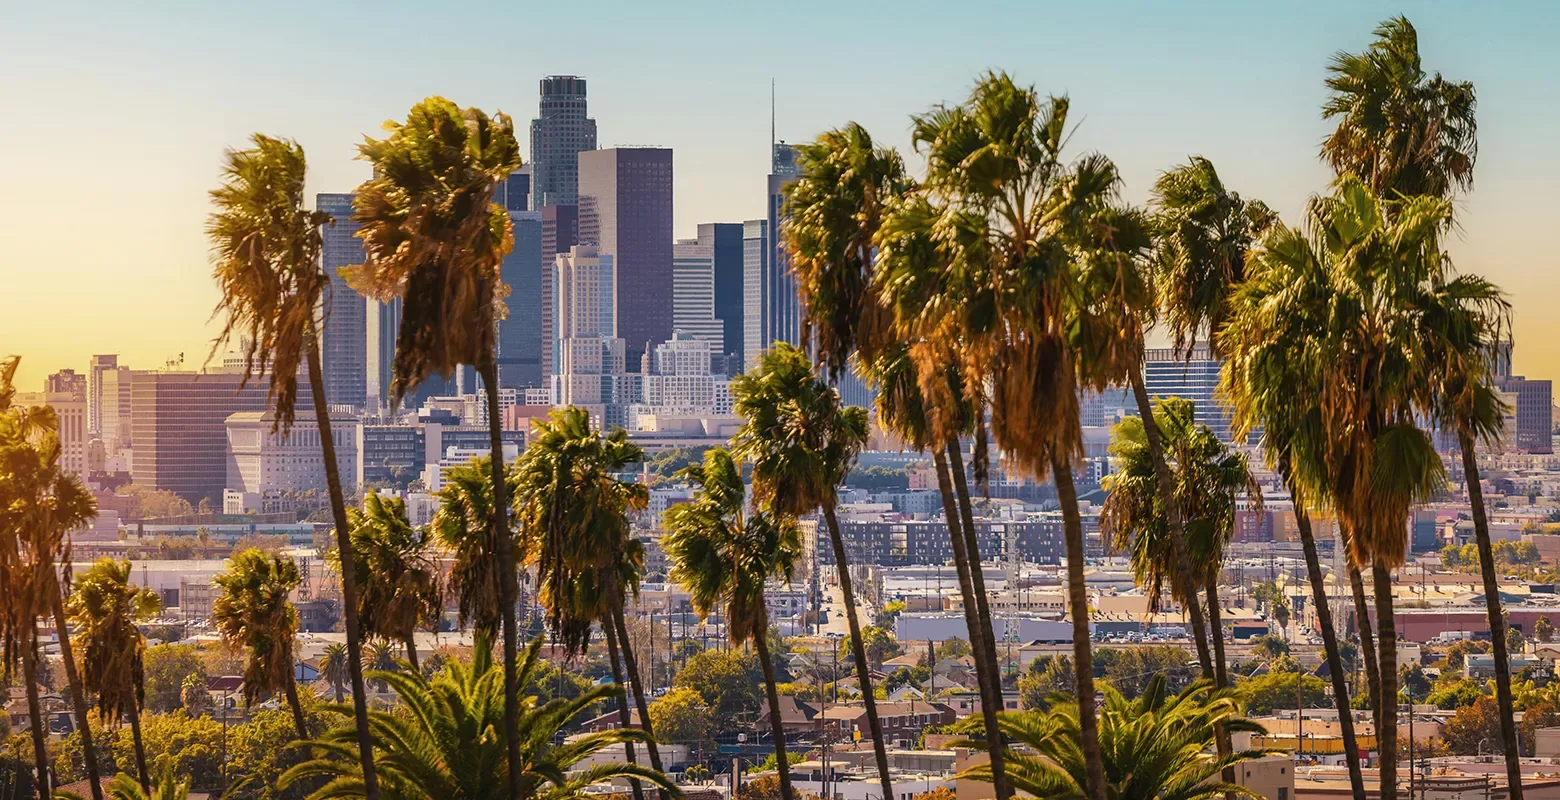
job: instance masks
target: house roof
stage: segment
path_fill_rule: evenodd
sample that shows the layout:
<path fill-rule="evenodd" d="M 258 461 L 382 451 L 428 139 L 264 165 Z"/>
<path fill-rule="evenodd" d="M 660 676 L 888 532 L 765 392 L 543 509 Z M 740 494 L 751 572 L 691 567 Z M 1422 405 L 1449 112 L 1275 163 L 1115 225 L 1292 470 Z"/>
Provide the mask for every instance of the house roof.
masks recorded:
<path fill-rule="evenodd" d="M 778 698 L 782 725 L 790 725 L 803 724 L 813 720 L 818 713 L 816 707 L 799 700 L 793 695 L 780 695 Z M 758 719 L 761 723 L 769 719 L 769 712 L 766 704 Z"/>

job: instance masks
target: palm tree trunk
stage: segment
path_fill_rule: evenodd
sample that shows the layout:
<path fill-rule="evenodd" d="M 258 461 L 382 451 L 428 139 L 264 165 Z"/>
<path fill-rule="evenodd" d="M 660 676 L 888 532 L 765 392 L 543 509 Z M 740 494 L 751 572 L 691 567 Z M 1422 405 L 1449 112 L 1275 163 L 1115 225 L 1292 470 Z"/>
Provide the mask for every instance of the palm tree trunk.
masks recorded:
<path fill-rule="evenodd" d="M 1214 652 L 1214 688 L 1222 690 L 1229 686 L 1226 657 L 1222 633 L 1221 612 L 1216 578 L 1206 581 L 1205 591 L 1208 607 L 1209 634 Z M 1221 757 L 1228 756 L 1232 751 L 1232 744 L 1227 728 L 1220 722 L 1216 727 L 1215 741 L 1217 754 Z M 1235 767 L 1230 765 L 1223 770 L 1222 778 L 1227 784 L 1236 782 Z M 1233 793 L 1225 796 L 1233 800 Z M 1195 595 L 1192 604 L 1196 604 Z"/>
<path fill-rule="evenodd" d="M 498 396 L 499 391 L 495 355 L 488 352 L 479 368 L 485 389 L 490 438 L 493 493 L 492 521 L 501 576 L 501 594 L 505 681 L 505 713 L 504 730 L 508 746 L 509 780 L 512 795 L 517 798 L 524 794 L 523 769 L 519 738 L 519 687 L 517 683 L 518 639 L 516 608 L 518 593 L 518 578 L 513 551 L 513 543 L 507 520 L 508 505 L 502 442 L 502 422 Z"/>
<path fill-rule="evenodd" d="M 963 608 L 971 646 L 977 666 L 976 672 L 981 694 L 987 747 L 993 774 L 993 787 L 999 800 L 1013 795 L 1004 768 L 1004 749 L 994 709 L 988 699 L 987 684 L 994 676 L 989 673 L 981 654 L 984 649 L 984 639 L 978 632 L 981 625 L 971 577 L 972 567 L 967 549 L 947 456 L 944 450 L 934 448 L 933 455 L 953 552 Z M 935 670 L 935 648 L 930 666 Z"/>
<path fill-rule="evenodd" d="M 847 557 L 833 501 L 823 505 L 823 515 L 828 528 L 837 569 L 851 637 L 852 653 L 856 663 L 856 672 L 863 696 L 865 709 L 884 798 L 893 800 L 894 796 L 883 734 L 871 679 L 871 666 L 867 661 L 848 565 Z"/>
<path fill-rule="evenodd" d="M 777 771 L 780 783 L 781 800 L 797 800 L 793 790 L 786 747 L 784 727 L 778 696 L 776 679 L 767 641 L 768 636 L 767 609 L 760 612 L 759 631 L 753 638 L 762 669 L 771 720 L 771 729 L 776 752 Z"/>
<path fill-rule="evenodd" d="M 284 693 L 291 712 L 299 740 L 306 741 L 310 738 L 306 723 L 306 719 L 301 704 L 296 684 L 295 673 L 290 673 L 284 687 Z"/>
<path fill-rule="evenodd" d="M 619 641 L 613 624 L 608 620 L 602 625 L 608 648 L 609 661 L 617 688 L 621 693 L 616 699 L 618 708 L 620 728 L 626 731 L 633 726 L 627 703 L 628 686 L 625 681 L 620 663 Z M 644 800 L 642 785 L 636 777 L 630 779 L 634 800 Z M 629 742 L 624 742 L 626 762 L 631 765 L 637 765 L 633 744 Z"/>
<path fill-rule="evenodd" d="M 53 569 L 49 569 L 50 575 L 55 577 L 55 585 L 50 597 L 57 636 L 59 638 L 63 662 L 72 697 L 74 711 L 84 752 L 85 767 L 92 794 L 93 800 L 103 800 L 99 767 L 89 720 L 86 696 L 73 654 L 73 646 L 69 638 L 62 594 L 63 588 L 58 581 L 58 573 Z"/>
<path fill-rule="evenodd" d="M 311 329 L 304 347 L 310 381 L 311 393 L 319 435 L 339 555 L 349 670 L 354 702 L 354 714 L 363 780 L 365 800 L 379 800 L 377 775 L 374 767 L 362 666 L 362 650 L 359 600 L 353 554 L 343 492 L 331 426 L 317 338 Z M 300 736 L 305 736 L 301 722 L 299 726 Z"/>
<path fill-rule="evenodd" d="M 1496 688 L 1506 768 L 1511 800 L 1522 800 L 1522 786 L 1519 749 L 1517 745 L 1505 622 L 1499 593 L 1486 512 L 1473 440 L 1463 429 L 1458 434 L 1474 524 L 1491 635 L 1496 678 Z"/>
<path fill-rule="evenodd" d="M 1099 743 L 1096 713 L 1089 606 L 1084 579 L 1084 538 L 1071 465 L 1060 456 L 1052 456 L 1052 471 L 1064 520 L 1064 532 L 1068 565 L 1068 604 L 1073 626 L 1074 663 L 1079 709 L 1081 747 L 1085 762 L 1087 795 L 1093 800 L 1106 800 L 1102 750 Z"/>
<path fill-rule="evenodd" d="M 1174 482 L 1164 455 L 1162 437 L 1153 416 L 1151 403 L 1141 370 L 1133 369 L 1131 385 L 1149 446 L 1162 506 L 1166 511 L 1170 539 L 1177 570 L 1188 581 L 1185 596 L 1193 599 L 1186 604 L 1202 674 L 1205 679 L 1215 680 L 1215 672 L 1206 635 L 1202 611 L 1191 588 L 1189 578 L 1194 572 L 1184 538 L 1184 524 L 1179 504 L 1175 499 Z"/>
<path fill-rule="evenodd" d="M 1396 800 L 1397 733 L 1397 667 L 1396 640 L 1390 571 L 1378 561 L 1372 567 L 1380 646 L 1378 652 L 1379 693 L 1380 703 L 1377 737 L 1378 742 L 1381 800 Z"/>
<path fill-rule="evenodd" d="M 23 669 L 28 709 L 32 721 L 31 731 L 37 780 L 36 785 L 39 800 L 51 800 L 46 739 L 47 722 L 42 713 L 37 686 L 37 634 L 35 621 L 29 620 L 24 628 L 23 659 Z"/>
<path fill-rule="evenodd" d="M 615 588 L 617 599 L 613 606 L 610 623 L 617 628 L 620 650 L 625 669 L 628 675 L 635 705 L 640 721 L 640 725 L 651 738 L 645 743 L 652 768 L 664 774 L 664 769 L 648 711 L 648 706 L 644 689 L 623 613 L 623 597 L 620 585 Z M 668 800 L 664 789 L 659 789 L 661 800 Z"/>
<path fill-rule="evenodd" d="M 408 661 L 411 667 L 414 672 L 420 673 L 420 665 L 414 638 L 415 634 L 408 636 L 405 641 L 405 645 Z"/>
<path fill-rule="evenodd" d="M 1379 732 L 1380 722 L 1380 685 L 1379 666 L 1371 624 L 1372 619 L 1365 596 L 1362 577 L 1357 566 L 1350 561 L 1348 571 L 1358 621 L 1356 626 L 1359 633 L 1361 648 L 1361 658 L 1364 663 L 1367 681 L 1367 689 L 1372 712 L 1372 719 Z"/>
<path fill-rule="evenodd" d="M 1320 563 L 1309 516 L 1302 502 L 1297 501 L 1302 495 L 1291 484 L 1291 496 L 1296 498 L 1295 515 L 1306 558 L 1309 578 L 1317 611 L 1318 625 L 1321 629 L 1335 701 L 1338 711 L 1341 735 L 1353 793 L 1357 797 L 1365 797 L 1364 781 L 1360 765 L 1346 678 L 1343 668 Z"/>
<path fill-rule="evenodd" d="M 993 715 L 1003 709 L 1002 686 L 1003 681 L 998 662 L 998 655 L 988 597 L 985 587 L 981 553 L 974 524 L 971 500 L 960 443 L 956 437 L 950 437 L 947 445 L 949 453 L 949 467 L 960 511 L 961 525 L 968 560 L 971 566 L 971 583 L 977 606 L 976 610 L 980 624 L 979 631 L 984 647 L 984 668 L 990 676 L 985 689 L 990 695 L 983 701 L 994 709 Z"/>
<path fill-rule="evenodd" d="M 125 680 L 129 686 L 129 696 L 128 713 L 130 720 L 136 767 L 139 781 L 143 791 L 150 795 L 149 773 L 147 768 L 145 747 L 143 739 L 138 694 L 132 678 L 127 675 Z"/>

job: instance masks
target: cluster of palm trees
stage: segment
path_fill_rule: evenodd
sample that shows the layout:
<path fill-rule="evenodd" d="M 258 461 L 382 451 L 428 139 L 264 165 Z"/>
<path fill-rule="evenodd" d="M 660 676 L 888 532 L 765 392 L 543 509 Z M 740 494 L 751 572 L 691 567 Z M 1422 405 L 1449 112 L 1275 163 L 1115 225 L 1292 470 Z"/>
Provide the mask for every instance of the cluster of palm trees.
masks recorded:
<path fill-rule="evenodd" d="M 853 123 L 799 149 L 802 177 L 788 189 L 786 234 L 804 307 L 804 337 L 831 376 L 852 368 L 879 389 L 878 420 L 911 447 L 934 450 L 982 690 L 991 779 L 999 800 L 1012 796 L 992 693 L 999 686 L 960 441 L 974 440 L 974 476 L 983 478 L 988 439 L 1013 466 L 1054 479 L 1065 523 L 1081 793 L 1104 799 L 1108 780 L 1100 748 L 1083 573 L 1083 539 L 1072 475 L 1082 452 L 1079 393 L 1114 385 L 1132 387 L 1140 419 L 1118 435 L 1115 453 L 1125 468 L 1106 520 L 1137 553 L 1140 578 L 1168 588 L 1190 613 L 1204 678 L 1222 686 L 1213 658 L 1198 590 L 1214 589 L 1218 527 L 1229 523 L 1234 495 L 1252 484 L 1244 461 L 1209 445 L 1177 403 L 1154 408 L 1142 381 L 1144 330 L 1162 321 L 1183 351 L 1203 339 L 1224 362 L 1220 391 L 1234 409 L 1236 435 L 1261 430 L 1261 451 L 1293 495 L 1349 753 L 1355 751 L 1347 691 L 1309 520 L 1309 511 L 1325 508 L 1341 522 L 1378 731 L 1381 795 L 1395 797 L 1397 667 L 1390 572 L 1404 562 L 1408 508 L 1444 489 L 1446 472 L 1421 422 L 1427 420 L 1459 440 L 1483 561 L 1506 729 L 1512 727 L 1503 633 L 1474 447 L 1498 434 L 1502 415 L 1490 379 L 1490 360 L 1505 331 L 1508 307 L 1497 287 L 1477 277 L 1454 274 L 1442 243 L 1453 227 L 1453 198 L 1470 187 L 1476 148 L 1474 88 L 1424 73 L 1412 24 L 1399 17 L 1383 23 L 1365 53 L 1337 55 L 1329 69 L 1326 117 L 1339 123 L 1320 151 L 1338 175 L 1327 192 L 1312 198 L 1301 226 L 1289 227 L 1265 206 L 1227 191 L 1210 162 L 1199 157 L 1162 175 L 1147 211 L 1123 203 L 1115 166 L 1101 154 L 1065 157 L 1069 103 L 994 73 L 982 77 L 964 103 L 937 106 L 912 120 L 912 142 L 927 164 L 924 179 L 911 179 L 900 157 Z M 1508 773 L 1518 792 L 1513 732 L 1507 730 Z M 1367 571 L 1374 589 L 1374 632 L 1363 586 Z M 1363 795 L 1363 776 L 1351 763 L 1353 791 Z"/>

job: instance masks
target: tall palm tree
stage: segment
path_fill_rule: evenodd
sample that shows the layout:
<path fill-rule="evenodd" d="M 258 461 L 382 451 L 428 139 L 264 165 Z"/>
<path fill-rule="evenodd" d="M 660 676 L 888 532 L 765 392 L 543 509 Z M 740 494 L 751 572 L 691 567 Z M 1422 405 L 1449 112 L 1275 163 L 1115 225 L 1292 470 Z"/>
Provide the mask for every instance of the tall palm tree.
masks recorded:
<path fill-rule="evenodd" d="M 516 797 L 555 800 L 587 800 L 586 788 L 621 777 L 648 781 L 679 800 L 682 792 L 661 772 L 608 759 L 595 766 L 578 766 L 611 745 L 646 741 L 648 734 L 627 727 L 587 734 L 558 743 L 567 727 L 591 707 L 620 692 L 616 685 L 597 686 L 572 699 L 558 698 L 542 704 L 530 695 L 523 700 L 520 719 L 521 772 L 516 782 L 508 775 L 508 747 L 497 734 L 505 715 L 502 669 L 492 663 L 491 640 L 481 633 L 470 666 L 455 660 L 431 679 L 418 672 L 373 673 L 373 677 L 390 685 L 404 704 L 397 712 L 373 711 L 374 744 L 381 754 L 382 792 L 396 800 L 435 797 L 453 800 L 511 800 Z M 323 756 L 292 767 L 278 781 L 283 790 L 310 776 L 330 778 L 311 798 L 363 798 L 361 775 L 357 763 L 340 757 L 349 748 L 352 732 L 348 729 L 334 729 L 312 744 Z M 543 639 L 537 638 L 529 646 L 517 677 L 530 681 L 537 667 Z M 522 788 L 518 795 L 510 793 L 514 782 Z"/>
<path fill-rule="evenodd" d="M 895 209 L 880 231 L 883 283 L 892 292 L 897 330 L 909 341 L 925 393 L 936 399 L 945 368 L 956 368 L 977 409 L 990 408 L 990 430 L 1009 462 L 1040 477 L 1049 472 L 1055 481 L 1064 520 L 1083 748 L 1091 796 L 1104 799 L 1105 785 L 1094 710 L 1093 675 L 1082 531 L 1072 470 L 1083 451 L 1078 412 L 1079 391 L 1126 384 L 1141 360 L 1142 335 L 1137 316 L 1148 304 L 1147 283 L 1132 254 L 1146 248 L 1147 232 L 1137 213 L 1117 206 L 1119 179 L 1111 161 L 1095 154 L 1068 164 L 1062 160 L 1068 105 L 1066 98 L 1044 98 L 1003 74 L 984 76 L 964 105 L 936 108 L 914 120 L 912 138 L 928 159 L 922 198 Z M 935 257 L 916 259 L 913 245 L 902 259 L 890 240 L 907 235 L 929 239 Z M 949 431 L 949 419 L 937 412 L 953 404 L 930 402 L 933 428 Z M 977 447 L 984 445 L 985 413 L 974 414 Z M 956 486 L 962 477 L 957 451 L 949 450 Z M 963 513 L 966 537 L 974 542 L 971 516 Z"/>
<path fill-rule="evenodd" d="M 508 740 L 514 794 L 520 794 L 519 685 L 514 678 L 518 658 L 517 603 L 519 590 L 513 541 L 509 533 L 496 359 L 497 323 L 505 314 L 504 298 L 509 291 L 500 278 L 501 261 L 513 249 L 513 230 L 508 212 L 491 201 L 497 184 L 522 165 L 511 119 L 503 112 L 490 117 L 476 107 L 463 109 L 443 97 L 429 97 L 412 107 L 404 123 L 387 122 L 388 137 L 360 144 L 360 156 L 374 165 L 374 176 L 359 187 L 354 204 L 366 255 L 365 264 L 348 272 L 348 281 L 366 295 L 382 300 L 402 298 L 403 314 L 397 343 L 391 394 L 396 401 L 433 373 L 448 377 L 460 364 L 474 365 L 484 384 L 490 437 L 494 557 L 499 571 L 506 695 L 505 735 Z"/>
<path fill-rule="evenodd" d="M 130 582 L 131 562 L 103 558 L 74 580 L 74 589 L 66 605 L 70 618 L 78 630 L 74 644 L 81 649 L 84 686 L 97 695 L 97 706 L 101 715 L 116 720 L 128 714 L 132 729 L 137 772 L 142 788 L 151 791 L 141 727 L 140 708 L 144 701 L 144 663 L 145 639 L 136 624 L 154 618 L 162 606 L 158 594 L 148 589 L 135 587 Z"/>
<path fill-rule="evenodd" d="M 337 643 L 327 645 L 319 661 L 319 674 L 332 688 L 334 702 L 340 703 L 347 680 L 349 666 L 346 662 L 350 657 L 344 645 Z"/>
<path fill-rule="evenodd" d="M 1404 16 L 1396 16 L 1375 28 L 1375 41 L 1362 53 L 1339 52 L 1333 59 L 1326 82 L 1331 94 L 1323 109 L 1323 119 L 1337 119 L 1337 129 L 1321 145 L 1321 156 L 1338 174 L 1357 174 L 1377 197 L 1416 196 L 1448 197 L 1457 190 L 1470 188 L 1477 155 L 1476 91 L 1471 83 L 1426 74 L 1418 50 L 1417 30 Z"/>
<path fill-rule="evenodd" d="M 552 411 L 547 420 L 533 423 L 533 439 L 515 467 L 513 496 L 516 516 L 522 521 L 525 560 L 535 566 L 541 587 L 540 598 L 556 636 L 570 653 L 584 653 L 593 622 L 602 625 L 615 670 L 620 659 L 643 728 L 652 735 L 647 747 L 653 770 L 663 769 L 648 712 L 648 698 L 626 626 L 624 610 L 628 596 L 637 595 L 643 567 L 643 547 L 633 536 L 628 515 L 648 506 L 648 490 L 644 485 L 620 479 L 621 473 L 645 459 L 643 451 L 620 429 L 607 434 L 592 429 L 587 411 L 575 406 Z M 627 724 L 627 708 L 622 706 L 622 723 Z"/>
<path fill-rule="evenodd" d="M 227 569 L 211 579 L 220 591 L 212 606 L 212 623 L 228 646 L 247 650 L 242 692 L 247 707 L 278 692 L 283 693 L 291 710 L 299 740 L 309 736 L 295 681 L 294 653 L 298 623 L 297 612 L 288 595 L 301 581 L 296 563 L 289 557 L 278 554 L 269 556 L 257 549 L 248 549 L 234 555 Z"/>
<path fill-rule="evenodd" d="M 679 474 L 695 488 L 693 500 L 671 507 L 664 517 L 667 532 L 661 543 L 672 565 L 670 578 L 683 586 L 701 619 L 719 607 L 733 644 L 752 642 L 764 673 L 782 800 L 794 800 L 773 660 L 768 645 L 769 621 L 764 588 L 771 578 L 790 580 L 800 553 L 800 535 L 793 518 L 763 510 L 749 513 L 741 466 L 724 447 L 707 450 L 702 464 L 691 465 Z"/>
<path fill-rule="evenodd" d="M 461 624 L 497 636 L 503 624 L 504 569 L 493 557 L 499 546 L 493 525 L 493 487 L 490 456 L 481 456 L 443 471 L 443 485 L 435 494 L 441 503 L 432 518 L 431 529 L 445 550 L 453 555 L 454 562 L 450 569 L 449 586 L 456 599 Z M 514 521 L 505 515 L 505 525 L 510 528 L 510 549 L 515 547 Z"/>
<path fill-rule="evenodd" d="M 212 352 L 236 338 L 244 357 L 244 383 L 260 377 L 269 380 L 269 399 L 274 415 L 273 433 L 286 433 L 294 422 L 300 368 L 306 369 L 325 471 L 339 556 L 342 560 L 342 588 L 359 749 L 370 800 L 378 800 L 359 659 L 361 651 L 357 569 L 352 558 L 347 515 L 321 362 L 319 333 L 328 321 L 320 318 L 330 277 L 323 268 L 321 226 L 335 223 L 328 213 L 306 209 L 303 204 L 307 167 L 303 149 L 293 141 L 255 134 L 250 149 L 226 151 L 221 186 L 210 193 L 217 210 L 208 218 L 207 233 L 212 245 L 213 274 L 223 294 L 216 310 L 227 318 Z"/>
<path fill-rule="evenodd" d="M 0 577 L 12 590 L 0 609 L 0 632 L 5 666 L 13 666 L 19 649 L 26 670 L 36 671 L 36 618 L 52 615 L 83 744 L 90 747 L 92 740 L 86 698 L 69 639 L 59 574 L 69 570 L 70 550 L 66 533 L 87 524 L 96 514 L 96 502 L 77 477 L 61 468 L 57 417 L 50 407 L 13 408 L 14 388 L 11 381 L 20 359 L 12 358 L 0 361 Z M 27 688 L 41 793 L 48 791 L 42 747 L 43 733 L 35 682 L 29 679 Z M 89 779 L 96 781 L 99 774 L 96 753 L 88 752 L 84 760 Z M 94 782 L 93 797 L 101 798 L 101 788 Z"/>
<path fill-rule="evenodd" d="M 361 606 L 358 616 L 364 635 L 398 641 L 404 644 L 407 658 L 413 669 L 419 669 L 415 640 L 416 631 L 436 624 L 442 607 L 436 568 L 427 555 L 429 533 L 412 526 L 407 516 L 404 499 L 382 496 L 371 490 L 365 497 L 361 509 L 349 509 L 348 514 Z"/>
<path fill-rule="evenodd" d="M 1259 750 L 1214 756 L 1206 754 L 1217 729 L 1261 734 L 1263 727 L 1240 716 L 1240 701 L 1228 690 L 1215 690 L 1205 681 L 1196 682 L 1175 696 L 1168 695 L 1165 676 L 1153 676 L 1143 696 L 1129 701 L 1113 687 L 1104 686 L 1105 702 L 1102 709 L 1100 732 L 1105 754 L 1107 795 L 1114 800 L 1210 800 L 1221 795 L 1261 798 L 1249 788 L 1217 777 L 1223 770 L 1270 754 Z M 1081 756 L 1079 711 L 1075 702 L 1054 703 L 1050 710 L 1003 715 L 1003 733 L 1022 747 L 1009 750 L 1008 763 L 1016 787 L 1035 797 L 1088 799 L 1088 768 Z M 979 781 L 990 781 L 989 768 L 980 764 L 961 773 L 959 777 Z"/>
<path fill-rule="evenodd" d="M 1321 443 L 1321 413 L 1309 399 L 1317 396 L 1323 364 L 1315 340 L 1307 338 L 1319 316 L 1325 314 L 1327 293 L 1315 290 L 1300 298 L 1286 294 L 1295 285 L 1287 259 L 1270 257 L 1268 250 L 1298 252 L 1292 243 L 1285 243 L 1295 232 L 1279 226 L 1265 242 L 1262 254 L 1251 258 L 1251 279 L 1240 286 L 1233 297 L 1230 324 L 1220 330 L 1219 339 L 1225 358 L 1218 391 L 1232 403 L 1232 436 L 1241 440 L 1260 427 L 1263 456 L 1290 491 L 1305 556 L 1314 605 L 1322 636 L 1345 752 L 1358 752 L 1348 685 L 1309 512 L 1311 507 L 1325 507 L 1328 489 Z M 1346 759 L 1354 794 L 1364 796 L 1364 778 L 1357 759 Z M 1368 616 L 1361 616 L 1360 631 L 1369 637 Z M 1357 579 L 1358 569 L 1348 569 Z"/>
<path fill-rule="evenodd" d="M 1011 796 L 1001 765 L 1003 753 L 996 718 L 1001 693 L 989 612 L 984 600 L 983 575 L 970 567 L 980 563 L 978 544 L 962 517 L 972 517 L 957 435 L 972 426 L 974 417 L 953 369 L 940 374 L 949 385 L 934 392 L 935 399 L 949 409 L 942 416 L 948 429 L 934 439 L 922 400 L 919 376 L 908 356 L 903 331 L 894 330 L 894 316 L 877 273 L 876 247 L 893 248 L 913 258 L 936 258 L 925 230 L 903 231 L 890 244 L 879 237 L 885 217 L 916 189 L 896 152 L 875 146 L 867 130 L 854 123 L 826 133 L 797 151 L 801 177 L 787 187 L 785 236 L 803 309 L 802 332 L 804 347 L 814 352 L 824 372 L 837 379 L 853 358 L 856 370 L 868 383 L 879 386 L 879 422 L 916 448 L 933 452 L 972 649 L 975 655 L 989 750 L 999 797 Z"/>
<path fill-rule="evenodd" d="M 894 796 L 886 749 L 874 695 L 869 661 L 856 608 L 847 554 L 836 513 L 839 485 L 843 482 L 868 438 L 868 419 L 864 408 L 843 405 L 838 393 L 819 376 L 804 351 L 791 345 L 777 342 L 752 371 L 733 380 L 731 389 L 736 412 L 746 420 L 731 443 L 732 454 L 752 464 L 755 501 L 778 515 L 794 517 L 821 511 L 830 539 L 849 626 L 852 649 L 884 797 Z"/>

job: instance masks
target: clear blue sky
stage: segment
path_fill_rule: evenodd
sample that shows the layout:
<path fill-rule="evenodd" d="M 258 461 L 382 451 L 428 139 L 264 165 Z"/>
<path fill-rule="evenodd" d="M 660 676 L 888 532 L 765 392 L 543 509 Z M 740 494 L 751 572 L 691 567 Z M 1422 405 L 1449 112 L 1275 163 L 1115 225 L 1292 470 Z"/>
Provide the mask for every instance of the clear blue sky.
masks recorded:
<path fill-rule="evenodd" d="M 908 115 L 963 96 L 977 73 L 994 67 L 1073 100 L 1076 150 L 1100 149 L 1121 164 L 1129 198 L 1141 201 L 1156 173 L 1194 153 L 1209 156 L 1232 188 L 1268 202 L 1291 220 L 1329 177 L 1314 155 L 1326 128 L 1319 118 L 1325 64 L 1336 50 L 1364 48 L 1376 21 L 1406 11 L 1419 29 L 1426 65 L 1478 88 L 1481 149 L 1474 193 L 1464 201 L 1457 264 L 1502 282 L 1516 301 L 1517 367 L 1539 377 L 1560 377 L 1560 269 L 1547 240 L 1560 164 L 1554 133 L 1560 129 L 1560 53 L 1551 42 L 1560 8 L 1551 4 L 1201 3 L 663 3 L 541 2 L 385 3 L 276 2 L 30 3 L 0 0 L 0 273 L 0 351 L 24 355 L 23 387 L 60 366 L 84 367 L 91 352 L 121 352 L 132 366 L 153 367 L 176 353 L 203 358 L 213 331 L 206 322 L 215 300 L 201 228 L 222 149 L 257 131 L 297 138 L 311 155 L 312 191 L 349 191 L 367 172 L 353 157 L 359 139 L 428 93 L 511 114 L 523 128 L 535 111 L 537 78 L 554 72 L 586 75 L 602 144 L 656 144 L 676 149 L 676 233 L 689 236 L 697 222 L 750 218 L 761 214 L 769 135 L 769 80 L 777 80 L 778 135 L 794 141 L 854 119 L 886 141 L 905 148 Z"/>

